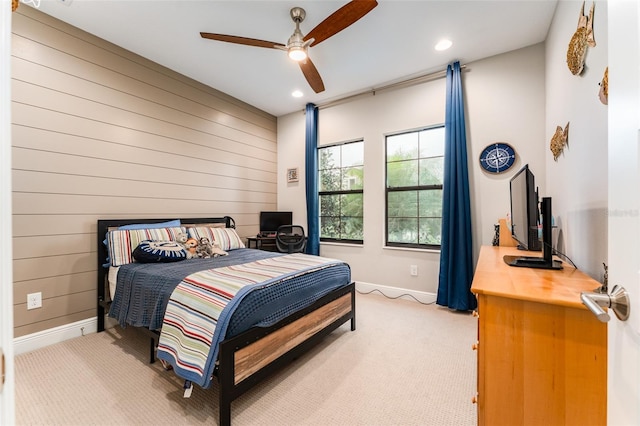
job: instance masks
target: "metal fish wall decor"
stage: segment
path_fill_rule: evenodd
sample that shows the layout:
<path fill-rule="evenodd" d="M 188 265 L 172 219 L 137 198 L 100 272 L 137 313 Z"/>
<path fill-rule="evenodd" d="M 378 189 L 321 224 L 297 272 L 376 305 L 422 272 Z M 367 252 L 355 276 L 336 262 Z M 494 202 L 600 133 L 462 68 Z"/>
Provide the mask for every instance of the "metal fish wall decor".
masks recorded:
<path fill-rule="evenodd" d="M 569 122 L 563 130 L 561 126 L 557 126 L 556 131 L 551 140 L 550 145 L 550 149 L 554 156 L 554 160 L 556 161 L 566 145 L 568 144 L 568 138 Z"/>
<path fill-rule="evenodd" d="M 587 47 L 595 47 L 596 45 L 593 32 L 593 20 L 595 3 L 592 3 L 589 14 L 589 16 L 584 15 L 584 2 L 583 2 L 576 31 L 570 41 L 567 52 L 567 64 L 569 69 L 573 75 L 577 75 L 581 74 L 584 68 L 584 63 L 587 50 Z"/>

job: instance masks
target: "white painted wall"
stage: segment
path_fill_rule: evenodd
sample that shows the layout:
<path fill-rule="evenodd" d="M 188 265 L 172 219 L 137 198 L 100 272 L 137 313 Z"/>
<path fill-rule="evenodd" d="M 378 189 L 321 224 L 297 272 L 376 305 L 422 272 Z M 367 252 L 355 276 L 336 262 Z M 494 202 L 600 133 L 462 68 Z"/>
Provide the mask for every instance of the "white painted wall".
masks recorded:
<path fill-rule="evenodd" d="M 607 2 L 599 1 L 595 3 L 594 28 L 596 47 L 587 49 L 584 72 L 579 76 L 573 76 L 566 65 L 566 54 L 568 43 L 576 29 L 582 1 L 560 1 L 558 5 L 546 42 L 545 66 L 546 84 L 545 155 L 547 178 L 545 194 L 552 197 L 553 210 L 559 230 L 558 237 L 558 248 L 572 259 L 576 265 L 597 280 L 601 279 L 604 271 L 602 263 L 607 263 L 607 205 L 608 201 L 607 176 L 608 107 L 598 100 L 599 85 L 608 64 L 608 41 Z M 555 162 L 548 146 L 558 124 L 563 127 L 570 121 L 568 146 Z M 587 14 L 591 3 L 587 2 L 584 9 Z"/>
<path fill-rule="evenodd" d="M 498 219 L 506 216 L 510 209 L 509 190 L 509 180 L 527 163 L 535 175 L 537 185 L 542 192 L 546 185 L 545 175 L 544 102 L 544 44 L 533 46 L 472 63 L 464 81 L 468 143 L 471 150 L 470 165 L 472 184 L 472 209 L 474 217 L 474 251 L 476 259 L 480 245 L 490 245 L 493 237 L 493 225 Z M 496 141 L 509 143 L 516 151 L 517 157 L 515 165 L 505 173 L 497 175 L 484 172 L 477 161 L 481 152 L 488 144 Z"/>
<path fill-rule="evenodd" d="M 544 45 L 537 45 L 468 64 L 463 74 L 463 84 L 466 103 L 467 129 L 474 237 L 473 245 L 476 258 L 480 246 L 491 244 L 494 224 L 509 211 L 509 178 L 527 162 L 535 172 L 540 184 L 544 185 Z M 430 294 L 437 291 L 440 252 L 384 248 L 384 138 L 386 134 L 444 122 L 446 80 L 441 79 L 409 87 L 366 96 L 335 106 L 321 109 L 319 113 L 319 145 L 363 138 L 365 142 L 365 205 L 364 243 L 361 247 L 321 243 L 321 255 L 343 259 L 351 265 L 354 280 L 365 283 L 405 290 L 429 300 Z M 278 209 L 294 211 L 294 221 L 306 224 L 306 206 L 303 180 L 293 184 L 286 184 L 286 168 L 299 167 L 301 178 L 305 173 L 304 163 L 305 117 L 303 111 L 278 118 Z M 517 164 L 506 173 L 496 176 L 482 171 L 477 158 L 485 146 L 496 141 L 509 142 L 519 154 Z M 411 264 L 418 265 L 419 277 L 411 277 L 408 269 Z"/>

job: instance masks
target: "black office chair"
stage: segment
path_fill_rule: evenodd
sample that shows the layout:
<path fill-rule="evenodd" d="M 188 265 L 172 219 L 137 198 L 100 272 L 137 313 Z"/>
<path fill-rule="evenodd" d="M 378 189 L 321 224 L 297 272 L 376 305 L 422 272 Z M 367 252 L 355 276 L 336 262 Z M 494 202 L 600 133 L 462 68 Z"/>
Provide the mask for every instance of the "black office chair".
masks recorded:
<path fill-rule="evenodd" d="M 303 252 L 306 246 L 306 239 L 304 229 L 302 226 L 296 225 L 282 225 L 277 230 L 275 239 L 277 248 L 279 252 L 288 253 L 296 253 Z"/>

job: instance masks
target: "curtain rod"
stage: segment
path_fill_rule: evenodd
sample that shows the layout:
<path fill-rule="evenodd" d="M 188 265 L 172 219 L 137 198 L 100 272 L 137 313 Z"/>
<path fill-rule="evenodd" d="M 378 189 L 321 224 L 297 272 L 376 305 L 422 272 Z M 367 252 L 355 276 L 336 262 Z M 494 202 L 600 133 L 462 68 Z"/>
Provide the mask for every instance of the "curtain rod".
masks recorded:
<path fill-rule="evenodd" d="M 331 107 L 353 99 L 359 97 L 371 94 L 375 96 L 376 93 L 394 89 L 402 88 L 435 80 L 446 76 L 446 70 L 443 70 L 416 77 L 382 86 L 377 88 L 373 88 L 359 93 L 347 96 L 342 98 L 317 105 L 317 109 L 321 109 Z M 461 65 L 461 70 L 465 69 L 467 65 Z"/>

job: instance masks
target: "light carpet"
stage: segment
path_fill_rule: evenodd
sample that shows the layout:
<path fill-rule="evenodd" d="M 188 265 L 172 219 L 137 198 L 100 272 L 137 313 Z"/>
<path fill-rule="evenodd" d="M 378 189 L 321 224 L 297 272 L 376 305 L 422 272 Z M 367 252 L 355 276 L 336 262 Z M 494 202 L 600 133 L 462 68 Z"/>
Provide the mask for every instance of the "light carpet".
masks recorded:
<path fill-rule="evenodd" d="M 476 352 L 470 348 L 476 337 L 477 320 L 467 313 L 459 313 L 434 305 L 425 305 L 402 299 L 391 300 L 376 294 L 357 294 L 357 330 L 351 333 L 348 323 L 334 331 L 315 348 L 234 401 L 231 408 L 233 425 L 476 425 L 476 406 L 470 401 L 476 390 Z M 172 372 L 164 371 L 159 362 L 148 364 L 148 340 L 138 330 L 117 328 L 73 339 L 16 357 L 16 420 L 19 425 L 192 425 L 218 424 L 218 401 L 217 382 L 207 390 L 195 387 L 191 398 L 183 398 L 182 381 Z"/>

